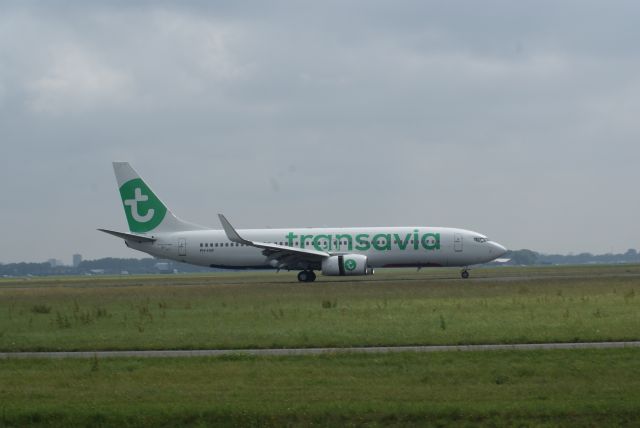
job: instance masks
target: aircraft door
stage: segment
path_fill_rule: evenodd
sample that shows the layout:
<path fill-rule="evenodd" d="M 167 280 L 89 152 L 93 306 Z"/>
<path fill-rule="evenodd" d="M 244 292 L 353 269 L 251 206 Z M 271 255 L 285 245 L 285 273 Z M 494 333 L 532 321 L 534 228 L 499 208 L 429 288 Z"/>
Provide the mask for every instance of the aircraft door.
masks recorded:
<path fill-rule="evenodd" d="M 457 252 L 462 252 L 463 250 L 463 236 L 459 233 L 454 233 L 454 251 Z"/>
<path fill-rule="evenodd" d="M 182 238 L 178 240 L 178 256 L 186 256 L 186 239 Z"/>

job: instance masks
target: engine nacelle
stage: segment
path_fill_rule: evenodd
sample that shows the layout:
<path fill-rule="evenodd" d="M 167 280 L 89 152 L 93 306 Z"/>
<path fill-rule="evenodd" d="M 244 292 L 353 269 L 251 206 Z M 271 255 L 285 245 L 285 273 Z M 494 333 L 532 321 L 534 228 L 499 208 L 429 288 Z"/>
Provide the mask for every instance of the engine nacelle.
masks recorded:
<path fill-rule="evenodd" d="M 332 276 L 341 276 L 364 275 L 373 274 L 373 269 L 367 268 L 367 256 L 358 254 L 348 254 L 344 255 L 333 256 L 323 259 L 321 267 L 323 275 Z"/>

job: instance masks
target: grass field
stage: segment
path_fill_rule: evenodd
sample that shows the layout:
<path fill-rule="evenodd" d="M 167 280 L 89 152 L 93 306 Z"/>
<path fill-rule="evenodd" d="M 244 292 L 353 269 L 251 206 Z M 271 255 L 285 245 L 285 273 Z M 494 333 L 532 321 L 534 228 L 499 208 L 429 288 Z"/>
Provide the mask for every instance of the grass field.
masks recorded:
<path fill-rule="evenodd" d="M 342 355 L 311 357 L 245 357 L 169 359 L 39 360 L 7 360 L 0 362 L 0 426 L 31 425 L 58 426 L 290 426 L 294 425 L 341 426 L 419 426 L 429 425 L 480 426 L 639 426 L 640 416 L 640 349 L 615 349 L 614 350 L 465 352 L 424 354 Z"/>
<path fill-rule="evenodd" d="M 283 347 L 335 346 L 631 340 L 640 340 L 640 266 L 591 266 L 587 267 L 478 269 L 470 280 L 459 280 L 457 270 L 409 271 L 383 271 L 373 278 L 349 279 L 322 278 L 313 285 L 297 283 L 294 274 L 257 273 L 172 276 L 0 279 L 0 348 L 4 351 Z M 640 426 L 640 349 L 414 353 L 369 355 L 360 354 L 284 357 L 231 357 L 168 359 L 136 359 L 0 360 L 0 426 L 466 426 Z"/>
<path fill-rule="evenodd" d="M 311 285 L 297 283 L 294 273 L 238 273 L 172 276 L 88 277 L 9 279 L 0 281 L 0 351 L 65 350 L 249 348 L 431 344 L 462 344 L 579 341 L 640 340 L 640 265 L 609 266 L 477 269 L 470 280 L 459 280 L 457 270 L 384 271 L 371 278 L 346 279 L 326 277 Z"/>

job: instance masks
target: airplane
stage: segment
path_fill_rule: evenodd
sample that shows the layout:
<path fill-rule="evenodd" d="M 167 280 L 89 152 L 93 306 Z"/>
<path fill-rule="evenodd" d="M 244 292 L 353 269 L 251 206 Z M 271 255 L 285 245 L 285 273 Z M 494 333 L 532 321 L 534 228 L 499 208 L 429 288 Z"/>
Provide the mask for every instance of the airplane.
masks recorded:
<path fill-rule="evenodd" d="M 441 227 L 372 227 L 253 229 L 236 230 L 223 214 L 218 215 L 222 229 L 216 230 L 184 221 L 175 216 L 127 162 L 112 162 L 129 229 L 129 233 L 105 229 L 98 230 L 123 239 L 127 247 L 147 253 L 155 257 L 213 268 L 299 270 L 297 278 L 301 282 L 314 282 L 318 271 L 327 276 L 361 276 L 374 274 L 374 268 L 411 267 L 415 268 L 452 266 L 461 267 L 461 278 L 468 278 L 470 266 L 489 262 L 498 259 L 508 251 L 505 247 L 481 234 L 465 229 Z"/>

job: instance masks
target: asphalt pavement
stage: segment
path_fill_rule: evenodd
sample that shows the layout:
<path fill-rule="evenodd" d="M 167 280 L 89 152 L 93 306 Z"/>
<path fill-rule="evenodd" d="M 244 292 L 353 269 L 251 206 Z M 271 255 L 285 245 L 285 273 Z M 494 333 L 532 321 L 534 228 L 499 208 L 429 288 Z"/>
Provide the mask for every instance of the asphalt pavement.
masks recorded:
<path fill-rule="evenodd" d="M 173 358 L 238 355 L 263 356 L 285 356 L 360 353 L 376 354 L 404 352 L 416 352 L 420 353 L 457 351 L 462 352 L 495 351 L 514 350 L 518 351 L 539 350 L 633 348 L 640 347 L 640 341 L 629 341 L 627 342 L 591 342 L 557 343 L 505 344 L 457 345 L 409 346 L 348 347 L 336 348 L 292 348 L 270 349 L 235 349 L 213 350 L 128 350 L 106 351 L 22 352 L 6 352 L 0 353 L 0 359 L 49 359 L 72 358 L 132 358 Z"/>

